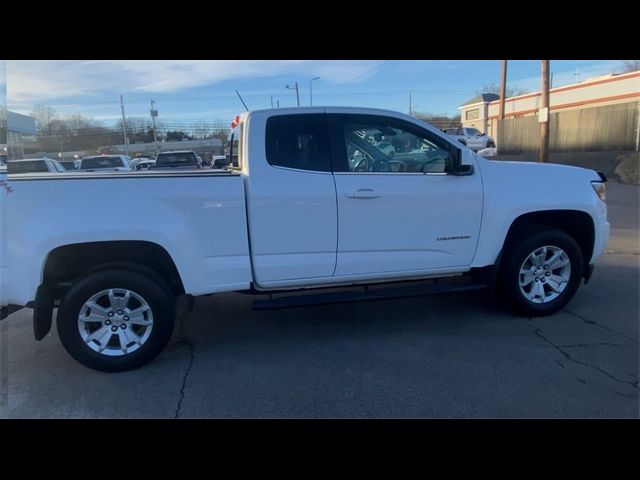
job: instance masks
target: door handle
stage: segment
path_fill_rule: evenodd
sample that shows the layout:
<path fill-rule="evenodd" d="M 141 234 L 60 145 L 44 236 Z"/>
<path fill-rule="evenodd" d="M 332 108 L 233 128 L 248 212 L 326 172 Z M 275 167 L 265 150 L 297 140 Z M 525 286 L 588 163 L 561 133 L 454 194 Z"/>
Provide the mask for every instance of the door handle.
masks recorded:
<path fill-rule="evenodd" d="M 362 198 L 364 199 L 377 198 L 381 196 L 375 190 L 368 188 L 364 188 L 345 194 L 349 198 Z"/>

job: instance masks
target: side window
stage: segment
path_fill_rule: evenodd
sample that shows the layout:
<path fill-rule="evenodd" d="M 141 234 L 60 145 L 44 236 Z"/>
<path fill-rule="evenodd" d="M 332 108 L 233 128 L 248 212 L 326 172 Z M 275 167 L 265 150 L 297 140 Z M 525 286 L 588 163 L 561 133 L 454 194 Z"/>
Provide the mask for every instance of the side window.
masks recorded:
<path fill-rule="evenodd" d="M 374 116 L 345 115 L 342 124 L 342 132 L 347 160 L 346 171 L 353 172 L 420 173 L 447 173 L 450 156 L 450 148 L 448 143 L 435 135 L 409 123 L 398 119 Z"/>
<path fill-rule="evenodd" d="M 295 115 L 274 116 L 268 119 L 266 127 L 266 154 L 267 162 L 271 165 L 303 170 L 327 172 L 331 172 L 330 147 L 327 123 L 325 114 L 299 114 Z"/>

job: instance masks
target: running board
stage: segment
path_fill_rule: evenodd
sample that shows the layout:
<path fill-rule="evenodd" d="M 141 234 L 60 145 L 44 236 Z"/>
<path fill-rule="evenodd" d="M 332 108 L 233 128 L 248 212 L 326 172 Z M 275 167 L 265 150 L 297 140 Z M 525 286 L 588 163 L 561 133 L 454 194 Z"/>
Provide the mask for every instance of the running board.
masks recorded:
<path fill-rule="evenodd" d="M 251 306 L 256 310 L 265 310 L 289 308 L 317 305 L 379 300 L 437 294 L 476 291 L 488 288 L 486 284 L 472 283 L 464 283 L 460 284 L 438 284 L 397 287 L 378 288 L 373 290 L 365 286 L 364 291 L 346 291 L 285 296 L 266 300 L 255 300 Z"/>

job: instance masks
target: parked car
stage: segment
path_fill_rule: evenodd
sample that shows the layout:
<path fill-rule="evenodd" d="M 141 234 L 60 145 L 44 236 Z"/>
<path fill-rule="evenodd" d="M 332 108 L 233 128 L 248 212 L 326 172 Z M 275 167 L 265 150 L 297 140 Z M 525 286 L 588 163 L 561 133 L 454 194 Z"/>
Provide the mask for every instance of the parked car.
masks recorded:
<path fill-rule="evenodd" d="M 61 173 L 66 171 L 59 161 L 44 157 L 46 158 L 30 159 L 8 161 L 7 170 L 9 174 L 45 173 Z"/>
<path fill-rule="evenodd" d="M 143 158 L 138 160 L 136 163 L 136 169 L 139 170 L 146 170 L 150 168 L 151 166 L 155 165 L 155 159 Z"/>
<path fill-rule="evenodd" d="M 155 164 L 149 168 L 155 170 L 163 169 L 164 170 L 189 169 L 202 169 L 202 159 L 192 151 L 172 151 L 170 152 L 161 152 L 156 157 Z"/>
<path fill-rule="evenodd" d="M 141 164 L 144 165 L 148 165 L 148 162 L 152 162 L 154 161 L 152 158 L 139 156 L 131 158 L 131 162 L 134 167 L 135 170 L 139 170 L 143 168 L 141 168 Z"/>
<path fill-rule="evenodd" d="M 8 242 L 0 244 L 4 284 L 0 286 L 0 306 L 33 306 L 34 337 L 39 341 L 50 331 L 55 304 L 58 337 L 70 355 L 86 367 L 111 372 L 138 368 L 158 355 L 172 336 L 176 314 L 176 298 L 236 291 L 265 296 L 254 301 L 254 308 L 277 308 L 415 294 L 497 289 L 516 311 L 527 318 L 559 312 L 591 276 L 595 262 L 604 251 L 609 237 L 604 175 L 593 170 L 554 164 L 491 161 L 460 145 L 456 139 L 411 116 L 379 109 L 327 107 L 259 110 L 240 114 L 229 138 L 231 165 L 226 171 L 159 171 L 152 177 L 131 175 L 125 180 L 90 174 L 68 181 L 62 176 L 12 176 L 11 210 L 21 214 L 1 217 Z M 402 139 L 404 147 L 392 159 L 358 135 L 363 126 Z M 195 154 L 175 153 L 158 155 L 158 164 L 195 163 Z M 0 190 L 0 208 L 6 208 L 6 191 Z M 324 287 L 344 287 L 339 291 L 312 291 Z M 350 153 L 359 151 L 357 163 L 350 162 Z M 389 282 L 394 288 L 367 285 Z"/>
<path fill-rule="evenodd" d="M 135 168 L 129 156 L 122 155 L 99 155 L 84 157 L 80 160 L 79 170 L 95 172 L 96 171 L 102 172 L 119 171 L 134 171 Z"/>
<path fill-rule="evenodd" d="M 494 138 L 487 135 L 474 128 L 465 128 L 461 127 L 459 128 L 446 129 L 446 133 L 455 138 L 472 150 L 477 151 L 486 148 L 495 148 L 496 144 Z"/>
<path fill-rule="evenodd" d="M 212 158 L 211 164 L 211 168 L 217 169 L 221 169 L 227 167 L 229 164 L 229 160 L 227 156 L 223 155 L 213 155 Z"/>
<path fill-rule="evenodd" d="M 62 160 L 64 161 L 59 161 L 59 162 L 63 167 L 66 171 L 71 171 L 76 170 L 78 169 L 79 161 L 77 160 Z"/>

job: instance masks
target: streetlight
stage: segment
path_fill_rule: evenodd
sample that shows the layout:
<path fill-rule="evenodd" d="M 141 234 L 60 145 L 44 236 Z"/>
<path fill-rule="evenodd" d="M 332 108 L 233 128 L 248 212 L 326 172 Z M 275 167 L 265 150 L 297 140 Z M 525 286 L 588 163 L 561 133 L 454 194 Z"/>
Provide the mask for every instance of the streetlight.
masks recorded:
<path fill-rule="evenodd" d="M 287 89 L 294 90 L 295 88 L 297 100 L 297 104 L 298 108 L 300 106 L 299 91 L 298 84 L 296 80 L 294 88 L 293 86 L 287 85 L 286 86 Z"/>
<path fill-rule="evenodd" d="M 310 91 L 310 105 L 312 105 L 312 82 L 320 78 L 319 76 L 312 78 L 309 83 Z"/>

